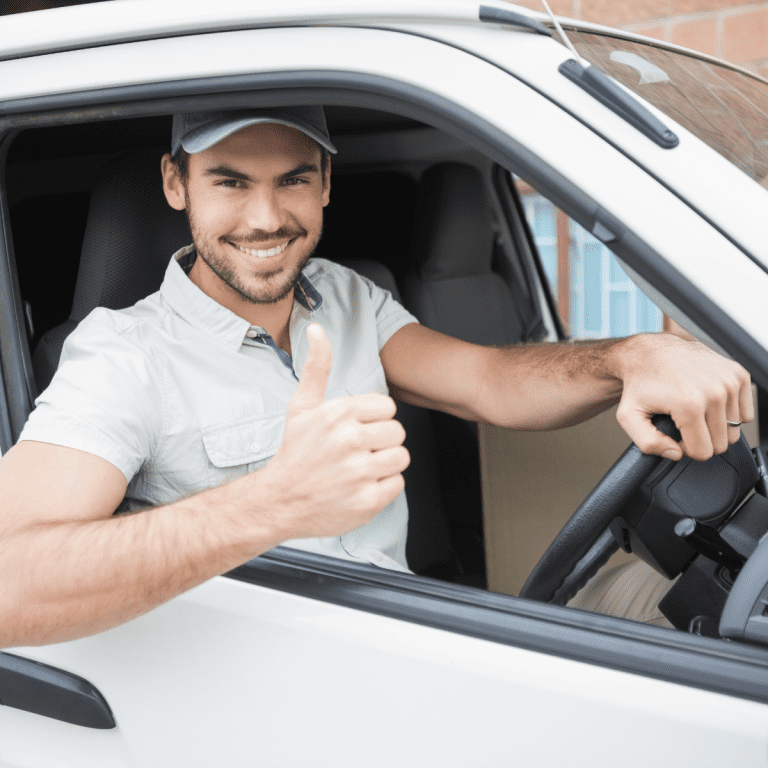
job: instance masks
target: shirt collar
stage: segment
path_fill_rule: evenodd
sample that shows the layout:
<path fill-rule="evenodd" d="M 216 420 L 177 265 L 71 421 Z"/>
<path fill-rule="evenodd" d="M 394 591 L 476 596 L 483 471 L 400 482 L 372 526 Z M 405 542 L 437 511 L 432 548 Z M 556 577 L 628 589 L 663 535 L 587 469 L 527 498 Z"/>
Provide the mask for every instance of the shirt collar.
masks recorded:
<path fill-rule="evenodd" d="M 187 277 L 197 256 L 195 245 L 189 245 L 176 252 L 171 259 L 167 268 L 160 292 L 176 313 L 198 330 L 214 336 L 228 347 L 236 350 L 240 348 L 247 332 L 251 327 L 248 322 L 220 304 L 206 294 Z M 294 298 L 302 307 L 311 312 L 320 308 L 322 304 L 322 297 L 308 278 L 301 272 L 296 284 L 299 290 L 294 290 Z"/>

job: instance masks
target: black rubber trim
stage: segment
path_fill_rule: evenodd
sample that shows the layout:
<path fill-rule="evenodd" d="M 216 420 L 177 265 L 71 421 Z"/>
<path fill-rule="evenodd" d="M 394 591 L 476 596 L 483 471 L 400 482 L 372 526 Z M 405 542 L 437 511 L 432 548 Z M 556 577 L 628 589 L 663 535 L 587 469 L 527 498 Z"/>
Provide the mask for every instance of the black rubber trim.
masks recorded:
<path fill-rule="evenodd" d="M 13 432 L 10 417 L 10 413 L 6 396 L 6 387 L 4 386 L 0 390 L 0 455 L 4 454 L 13 446 Z M 6 379 L 2 361 L 2 322 L 0 319 L 0 380 L 5 384 Z M 3 289 L 0 283 L 0 302 L 2 302 Z"/>
<path fill-rule="evenodd" d="M 481 21 L 499 23 L 508 26 L 512 26 L 529 30 L 541 35 L 552 37 L 553 33 L 548 27 L 525 16 L 510 10 L 502 9 L 494 7 L 481 5 L 479 9 L 479 18 Z"/>
<path fill-rule="evenodd" d="M 117 726 L 106 700 L 92 684 L 80 677 L 53 667 L 8 653 L 0 653 L 0 704 L 68 723 L 94 729 L 110 729 Z"/>
<path fill-rule="evenodd" d="M 530 281 L 529 271 L 532 265 L 544 294 L 549 314 L 559 340 L 563 340 L 568 338 L 542 264 L 540 254 L 537 247 L 519 195 L 515 187 L 511 175 L 499 166 L 495 166 L 493 176 L 493 182 L 504 213 L 511 226 L 513 239 L 521 238 L 515 245 L 519 251 L 528 250 L 531 258 L 531 265 L 524 256 L 521 260 L 526 275 Z M 537 307 L 540 301 L 537 291 L 533 290 Z M 507 195 L 512 202 L 515 214 L 509 209 L 509 201 Z M 519 227 L 513 226 L 515 220 L 519 223 Z"/>
<path fill-rule="evenodd" d="M 13 136 L 4 136 L 0 128 L 0 168 L 4 169 L 0 177 L 0 358 L 4 395 L 1 421 L 4 425 L 0 437 L 4 453 L 17 439 L 30 411 L 36 395 L 36 388 L 20 293 L 9 223 L 10 219 L 7 202 L 6 183 L 4 170 L 5 162 Z M 10 428 L 10 442 L 6 443 L 8 437 L 5 433 L 5 427 Z"/>
<path fill-rule="evenodd" d="M 511 646 L 518 647 L 764 703 L 768 703 L 768 650 L 727 642 L 586 612 L 529 601 L 463 586 L 279 547 L 225 575 L 230 578 L 283 592 Z"/>

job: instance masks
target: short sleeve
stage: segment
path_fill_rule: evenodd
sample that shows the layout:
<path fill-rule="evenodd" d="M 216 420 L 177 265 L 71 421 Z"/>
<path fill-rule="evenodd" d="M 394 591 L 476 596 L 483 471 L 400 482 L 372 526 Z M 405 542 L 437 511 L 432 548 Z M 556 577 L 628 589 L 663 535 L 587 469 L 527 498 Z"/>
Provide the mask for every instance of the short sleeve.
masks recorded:
<path fill-rule="evenodd" d="M 403 307 L 398 301 L 394 299 L 390 291 L 381 288 L 367 278 L 362 277 L 368 287 L 375 312 L 379 353 L 395 332 L 405 325 L 418 322 L 417 318 Z"/>
<path fill-rule="evenodd" d="M 121 470 L 129 483 L 145 461 L 150 459 L 162 435 L 163 425 L 163 402 L 160 372 L 152 359 L 128 333 L 131 328 L 121 329 L 93 316 L 105 317 L 108 310 L 95 310 L 65 340 L 58 369 L 50 385 L 35 401 L 36 406 L 18 439 L 44 442 L 89 452 L 108 461 Z"/>

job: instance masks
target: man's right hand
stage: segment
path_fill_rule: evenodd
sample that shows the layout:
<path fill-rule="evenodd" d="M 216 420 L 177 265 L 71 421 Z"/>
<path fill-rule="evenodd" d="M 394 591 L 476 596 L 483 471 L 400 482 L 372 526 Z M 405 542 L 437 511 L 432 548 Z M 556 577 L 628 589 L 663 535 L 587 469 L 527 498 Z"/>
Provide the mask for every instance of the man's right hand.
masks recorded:
<path fill-rule="evenodd" d="M 324 331 L 318 324 L 310 324 L 306 330 L 310 348 L 298 386 L 289 404 L 283 438 L 277 452 L 267 467 L 241 480 L 257 483 L 274 500 L 276 515 L 271 520 L 283 533 L 285 539 L 341 535 L 367 523 L 382 509 L 394 500 L 404 487 L 403 472 L 411 460 L 403 444 L 406 430 L 394 418 L 396 407 L 391 397 L 376 393 L 325 400 L 325 393 L 332 364 L 332 349 Z"/>

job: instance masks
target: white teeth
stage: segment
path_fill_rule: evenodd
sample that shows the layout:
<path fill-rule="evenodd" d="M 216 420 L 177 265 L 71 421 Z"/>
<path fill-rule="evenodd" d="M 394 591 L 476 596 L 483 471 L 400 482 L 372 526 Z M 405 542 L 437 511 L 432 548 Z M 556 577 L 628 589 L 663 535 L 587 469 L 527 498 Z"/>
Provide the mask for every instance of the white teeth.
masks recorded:
<path fill-rule="evenodd" d="M 266 250 L 246 249 L 239 245 L 235 246 L 244 253 L 260 258 L 264 258 L 277 255 L 286 249 L 290 242 L 288 241 L 280 246 Z"/>

